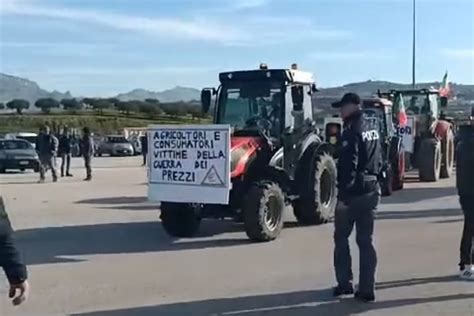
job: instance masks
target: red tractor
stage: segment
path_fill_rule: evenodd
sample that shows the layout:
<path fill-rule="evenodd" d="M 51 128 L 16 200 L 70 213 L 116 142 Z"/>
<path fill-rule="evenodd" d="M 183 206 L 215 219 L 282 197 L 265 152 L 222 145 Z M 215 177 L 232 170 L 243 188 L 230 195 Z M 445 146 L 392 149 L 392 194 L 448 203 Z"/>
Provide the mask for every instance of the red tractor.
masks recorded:
<path fill-rule="evenodd" d="M 203 89 L 201 96 L 203 111 L 208 113 L 214 95 L 216 100 L 213 111 L 214 123 L 231 125 L 233 129 L 231 140 L 231 173 L 232 187 L 228 205 L 206 205 L 163 202 L 161 206 L 161 218 L 164 229 L 172 236 L 189 237 L 195 234 L 202 218 L 232 218 L 243 222 L 248 237 L 254 241 L 269 241 L 275 239 L 280 233 L 283 227 L 283 215 L 288 206 L 292 206 L 298 222 L 302 225 L 324 224 L 333 217 L 337 201 L 336 176 L 336 167 L 334 159 L 329 153 L 329 146 L 321 141 L 317 134 L 317 130 L 313 116 L 311 94 L 317 91 L 312 74 L 297 70 L 295 65 L 290 69 L 270 69 L 262 64 L 259 70 L 224 72 L 219 75 L 221 86 L 217 89 Z"/>
<path fill-rule="evenodd" d="M 386 97 L 395 103 L 398 108 L 402 104 L 407 107 L 406 111 L 414 126 L 408 126 L 413 132 L 410 137 L 413 137 L 413 149 L 406 148 L 407 152 L 411 152 L 410 159 L 411 165 L 418 169 L 419 177 L 420 181 L 428 182 L 437 181 L 441 178 L 450 178 L 453 172 L 454 158 L 455 149 L 454 146 L 454 137 L 453 126 L 441 112 L 440 107 L 447 107 L 447 98 L 439 96 L 439 91 L 432 89 L 422 89 L 418 90 L 392 90 L 387 93 L 379 93 L 379 95 Z"/>

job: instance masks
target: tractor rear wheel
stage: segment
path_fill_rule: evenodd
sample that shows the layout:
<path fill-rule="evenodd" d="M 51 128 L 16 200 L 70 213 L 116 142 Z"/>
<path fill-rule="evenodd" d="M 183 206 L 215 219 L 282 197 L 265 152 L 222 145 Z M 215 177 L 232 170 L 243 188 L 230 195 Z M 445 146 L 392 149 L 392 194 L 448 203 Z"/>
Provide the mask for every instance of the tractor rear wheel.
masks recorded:
<path fill-rule="evenodd" d="M 326 223 L 334 217 L 335 208 L 337 203 L 337 173 L 335 161 L 330 155 L 324 152 L 320 153 L 313 151 L 304 154 L 300 162 L 299 171 L 296 180 L 299 184 L 300 191 L 299 192 L 300 197 L 293 202 L 294 213 L 300 225 L 313 225 Z"/>
<path fill-rule="evenodd" d="M 179 203 L 163 202 L 161 205 L 161 219 L 163 227 L 168 234 L 174 237 L 191 237 L 195 235 L 200 225 L 201 219 L 197 213 L 195 208 L 190 204 L 183 203 Z"/>
<path fill-rule="evenodd" d="M 242 209 L 244 225 L 247 235 L 252 241 L 261 242 L 271 241 L 277 238 L 283 227 L 283 214 L 285 207 L 285 197 L 279 185 L 271 181 L 262 181 L 252 184 L 247 195 Z"/>
<path fill-rule="evenodd" d="M 405 169 L 406 167 L 405 162 L 406 162 L 405 158 L 406 156 L 404 151 L 400 151 L 392 163 L 393 178 L 392 185 L 394 191 L 395 191 L 403 189 L 404 185 L 405 177 Z"/>
<path fill-rule="evenodd" d="M 442 178 L 450 178 L 453 172 L 454 158 L 455 147 L 454 146 L 454 136 L 452 130 L 450 130 L 446 133 L 446 137 L 441 141 L 442 156 L 440 176 Z"/>
<path fill-rule="evenodd" d="M 434 182 L 439 180 L 441 165 L 441 145 L 439 141 L 434 138 L 428 138 L 421 140 L 420 146 L 418 154 L 418 165 L 419 175 L 420 181 L 427 182 Z"/>

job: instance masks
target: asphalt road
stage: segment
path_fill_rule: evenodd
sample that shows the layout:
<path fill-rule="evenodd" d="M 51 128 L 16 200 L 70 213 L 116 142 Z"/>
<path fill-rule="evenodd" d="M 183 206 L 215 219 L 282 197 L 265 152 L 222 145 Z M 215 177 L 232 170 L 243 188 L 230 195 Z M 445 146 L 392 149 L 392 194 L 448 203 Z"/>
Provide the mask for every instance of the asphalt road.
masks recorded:
<path fill-rule="evenodd" d="M 5 285 L 0 290 L 0 315 L 111 315 L 335 315 L 460 315 L 474 315 L 474 283 L 459 281 L 457 277 L 458 250 L 462 220 L 452 178 L 433 184 L 421 184 L 412 179 L 403 191 L 383 200 L 376 225 L 376 242 L 379 256 L 377 302 L 373 304 L 360 304 L 349 298 L 338 300 L 332 298 L 330 290 L 334 283 L 332 264 L 332 224 L 314 227 L 297 227 L 291 214 L 281 237 L 272 243 L 250 244 L 240 225 L 228 222 L 209 221 L 204 223 L 199 236 L 192 239 L 172 240 L 163 231 L 158 220 L 157 206 L 146 202 L 146 171 L 139 166 L 141 159 L 99 158 L 94 160 L 94 182 L 83 183 L 84 171 L 79 160 L 74 161 L 74 178 L 63 179 L 58 183 L 36 184 L 37 175 L 32 173 L 0 175 L 0 190 L 15 228 L 19 245 L 29 266 L 32 294 L 27 304 L 14 309 L 6 298 Z M 353 241 L 354 265 L 357 272 L 357 249 Z"/>

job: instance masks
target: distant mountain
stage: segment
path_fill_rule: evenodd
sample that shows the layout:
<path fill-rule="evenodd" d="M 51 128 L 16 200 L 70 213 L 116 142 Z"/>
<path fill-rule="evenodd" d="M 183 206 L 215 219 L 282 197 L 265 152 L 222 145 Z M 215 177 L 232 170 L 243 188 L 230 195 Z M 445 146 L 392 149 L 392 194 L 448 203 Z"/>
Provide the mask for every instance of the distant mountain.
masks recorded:
<path fill-rule="evenodd" d="M 7 102 L 15 98 L 19 98 L 27 100 L 32 104 L 39 98 L 53 98 L 59 100 L 72 97 L 69 92 L 63 93 L 56 91 L 50 92 L 43 89 L 39 87 L 38 83 L 26 79 L 6 74 L 0 73 L 0 102 Z"/>
<path fill-rule="evenodd" d="M 160 92 L 155 92 L 142 89 L 135 89 L 127 93 L 117 95 L 117 99 L 124 101 L 135 100 L 156 99 L 163 103 L 166 102 L 175 102 L 182 101 L 187 102 L 200 99 L 200 91 L 196 89 L 192 88 L 182 87 L 178 86 L 174 88 Z"/>

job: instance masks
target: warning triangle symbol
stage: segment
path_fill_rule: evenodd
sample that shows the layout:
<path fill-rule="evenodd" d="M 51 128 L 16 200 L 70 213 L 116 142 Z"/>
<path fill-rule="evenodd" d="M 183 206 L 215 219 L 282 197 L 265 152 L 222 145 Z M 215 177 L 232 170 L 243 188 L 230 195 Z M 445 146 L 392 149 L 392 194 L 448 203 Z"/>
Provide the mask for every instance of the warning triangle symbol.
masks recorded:
<path fill-rule="evenodd" d="M 214 165 L 213 165 L 206 174 L 201 184 L 210 185 L 217 185 L 217 186 L 226 184 L 224 182 L 218 174 L 218 173 Z"/>

